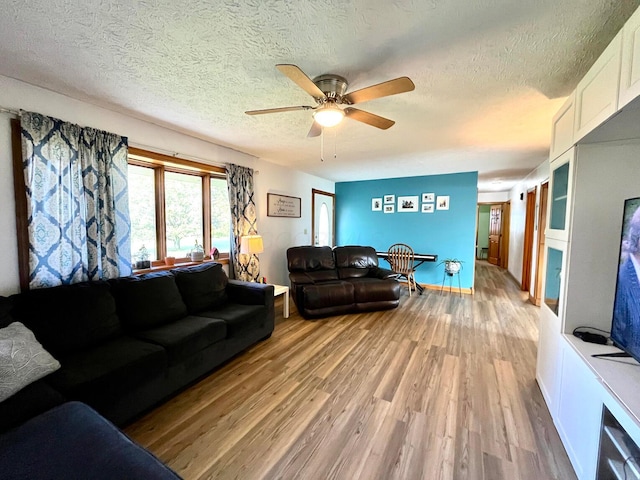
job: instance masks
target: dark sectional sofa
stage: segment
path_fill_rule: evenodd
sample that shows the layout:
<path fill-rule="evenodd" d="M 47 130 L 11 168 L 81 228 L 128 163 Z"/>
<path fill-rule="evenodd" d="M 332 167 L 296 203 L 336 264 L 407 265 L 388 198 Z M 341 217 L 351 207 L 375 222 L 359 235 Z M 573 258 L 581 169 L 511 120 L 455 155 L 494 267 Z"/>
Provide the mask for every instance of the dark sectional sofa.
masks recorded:
<path fill-rule="evenodd" d="M 299 246 L 287 249 L 288 270 L 294 302 L 301 315 L 306 319 L 318 318 L 347 313 L 390 309 L 399 306 L 400 288 L 396 274 L 390 270 L 379 267 L 377 254 L 371 246 L 346 246 L 334 247 Z"/>
<path fill-rule="evenodd" d="M 274 327 L 274 301 L 273 286 L 228 280 L 220 264 L 209 263 L 170 271 L 28 291 L 8 298 L 0 298 L 0 328 L 19 320 L 33 331 L 37 340 L 62 364 L 59 370 L 32 384 L 0 403 L 0 431 L 8 429 L 66 400 L 76 400 L 86 403 L 115 424 L 122 425 L 180 390 L 255 343 L 270 336 Z"/>

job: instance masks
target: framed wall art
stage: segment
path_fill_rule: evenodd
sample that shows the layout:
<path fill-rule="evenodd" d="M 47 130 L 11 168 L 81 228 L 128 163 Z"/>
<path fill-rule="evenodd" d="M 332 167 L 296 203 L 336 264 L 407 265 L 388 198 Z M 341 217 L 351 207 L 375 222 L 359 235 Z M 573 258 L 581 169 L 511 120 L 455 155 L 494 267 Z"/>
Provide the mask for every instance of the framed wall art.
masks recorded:
<path fill-rule="evenodd" d="M 384 204 L 394 204 L 395 202 L 395 195 L 384 195 Z"/>
<path fill-rule="evenodd" d="M 437 198 L 436 205 L 436 209 L 439 210 L 449 210 L 449 203 L 450 197 L 448 196 L 438 196 Z"/>
<path fill-rule="evenodd" d="M 267 193 L 267 216 L 274 217 L 278 217 L 301 218 L 301 198 L 277 194 Z"/>
<path fill-rule="evenodd" d="M 397 207 L 397 212 L 418 212 L 418 208 L 419 198 L 418 196 L 398 196 Z"/>
<path fill-rule="evenodd" d="M 434 211 L 434 204 L 432 203 L 426 203 L 421 205 L 421 212 L 424 213 L 433 213 Z"/>
<path fill-rule="evenodd" d="M 382 211 L 382 198 L 373 198 L 372 201 L 372 208 L 371 206 L 372 211 Z"/>
<path fill-rule="evenodd" d="M 435 202 L 435 194 L 433 193 L 423 193 L 422 196 L 422 203 L 431 203 Z"/>
<path fill-rule="evenodd" d="M 384 213 L 394 213 L 395 207 L 395 205 L 393 204 L 387 204 L 385 205 L 384 206 Z"/>

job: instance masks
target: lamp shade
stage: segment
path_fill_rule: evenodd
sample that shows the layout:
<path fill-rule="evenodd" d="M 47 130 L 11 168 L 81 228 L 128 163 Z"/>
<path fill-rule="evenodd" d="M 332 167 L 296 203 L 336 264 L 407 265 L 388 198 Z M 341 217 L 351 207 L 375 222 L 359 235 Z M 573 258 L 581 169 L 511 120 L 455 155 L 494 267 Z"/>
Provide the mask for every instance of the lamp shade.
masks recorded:
<path fill-rule="evenodd" d="M 241 237 L 240 252 L 242 254 L 257 254 L 263 252 L 263 238 L 259 235 L 249 235 Z"/>
<path fill-rule="evenodd" d="M 336 125 L 341 122 L 345 115 L 343 110 L 334 105 L 328 104 L 320 107 L 313 113 L 313 117 L 317 123 L 324 127 L 332 127 Z"/>

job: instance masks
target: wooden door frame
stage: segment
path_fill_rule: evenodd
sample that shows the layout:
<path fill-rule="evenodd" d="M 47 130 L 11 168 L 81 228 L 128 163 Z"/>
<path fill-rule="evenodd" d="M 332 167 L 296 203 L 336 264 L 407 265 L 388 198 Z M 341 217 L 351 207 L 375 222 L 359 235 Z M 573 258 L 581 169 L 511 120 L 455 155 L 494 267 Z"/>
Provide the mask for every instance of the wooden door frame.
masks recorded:
<path fill-rule="evenodd" d="M 501 268 L 508 269 L 509 250 L 510 234 L 510 209 L 511 205 L 510 200 L 501 204 L 501 223 L 502 223 L 500 235 L 500 254 L 498 264 Z"/>
<path fill-rule="evenodd" d="M 536 208 L 537 186 L 527 191 L 525 211 L 525 224 L 523 248 L 523 261 L 522 268 L 521 291 L 530 291 L 531 285 L 531 280 L 533 253 L 534 232 L 536 217 Z"/>
<path fill-rule="evenodd" d="M 336 245 L 335 238 L 336 238 L 335 223 L 335 193 L 333 193 L 313 188 L 312 187 L 311 216 L 311 240 L 310 244 L 315 246 L 315 194 L 318 194 L 333 197 L 332 216 L 332 236 L 331 243 L 334 247 Z"/>
<path fill-rule="evenodd" d="M 535 305 L 540 306 L 542 302 L 542 277 L 543 262 L 545 239 L 545 233 L 548 210 L 548 202 L 549 180 L 547 180 L 540 185 L 540 192 L 538 213 L 537 220 L 537 242 L 536 265 L 534 283 L 534 293 L 530 297 L 530 301 Z"/>

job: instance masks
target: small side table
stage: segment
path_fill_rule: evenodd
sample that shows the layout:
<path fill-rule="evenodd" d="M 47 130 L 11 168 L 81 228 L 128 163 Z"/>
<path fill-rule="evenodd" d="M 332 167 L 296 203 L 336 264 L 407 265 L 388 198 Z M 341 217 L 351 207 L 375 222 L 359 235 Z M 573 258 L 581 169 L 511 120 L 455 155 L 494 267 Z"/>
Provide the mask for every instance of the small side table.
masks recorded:
<path fill-rule="evenodd" d="M 275 285 L 274 283 L 274 298 L 280 295 L 284 295 L 283 315 L 284 319 L 289 317 L 289 286 Z"/>

